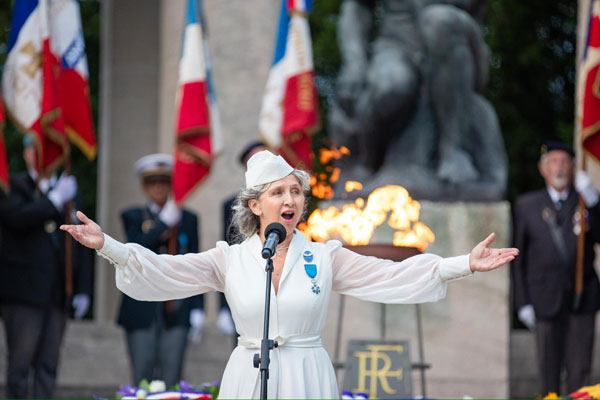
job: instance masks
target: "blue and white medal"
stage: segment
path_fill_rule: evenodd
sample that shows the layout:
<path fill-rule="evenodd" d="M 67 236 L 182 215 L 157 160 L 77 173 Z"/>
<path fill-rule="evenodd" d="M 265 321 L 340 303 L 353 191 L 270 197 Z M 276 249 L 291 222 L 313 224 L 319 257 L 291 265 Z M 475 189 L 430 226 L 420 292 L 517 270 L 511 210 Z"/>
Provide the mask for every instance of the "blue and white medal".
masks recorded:
<path fill-rule="evenodd" d="M 312 287 L 311 290 L 314 293 L 318 295 L 321 291 L 319 285 L 318 287 L 316 279 L 317 272 L 317 268 L 316 264 L 312 264 L 313 258 L 313 252 L 306 250 L 308 251 L 304 251 L 303 256 L 305 262 L 304 266 L 306 274 L 311 278 Z"/>

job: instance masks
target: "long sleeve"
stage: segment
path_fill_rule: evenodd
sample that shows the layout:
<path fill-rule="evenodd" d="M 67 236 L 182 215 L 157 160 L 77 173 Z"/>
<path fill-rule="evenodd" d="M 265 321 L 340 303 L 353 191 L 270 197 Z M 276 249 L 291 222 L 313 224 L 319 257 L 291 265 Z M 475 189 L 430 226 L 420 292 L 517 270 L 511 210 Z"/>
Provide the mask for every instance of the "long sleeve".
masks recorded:
<path fill-rule="evenodd" d="M 211 291 L 223 291 L 227 266 L 226 257 L 228 246 L 225 242 L 219 242 L 215 248 L 201 253 L 192 253 L 184 255 L 159 255 L 137 244 L 130 243 L 126 244 L 121 243 L 106 235 L 103 248 L 98 250 L 98 254 L 106 258 L 116 266 L 116 282 L 117 288 L 129 296 L 137 300 L 152 301 L 161 301 L 173 299 L 184 298 Z"/>
<path fill-rule="evenodd" d="M 437 301 L 445 297 L 448 281 L 467 276 L 472 274 L 469 265 L 469 255 L 448 258 L 444 258 L 430 254 L 418 255 L 399 262 L 361 255 L 344 248 L 337 243 L 328 242 L 328 246 L 332 246 L 333 290 L 338 292 L 365 300 L 386 303 L 417 303 Z"/>

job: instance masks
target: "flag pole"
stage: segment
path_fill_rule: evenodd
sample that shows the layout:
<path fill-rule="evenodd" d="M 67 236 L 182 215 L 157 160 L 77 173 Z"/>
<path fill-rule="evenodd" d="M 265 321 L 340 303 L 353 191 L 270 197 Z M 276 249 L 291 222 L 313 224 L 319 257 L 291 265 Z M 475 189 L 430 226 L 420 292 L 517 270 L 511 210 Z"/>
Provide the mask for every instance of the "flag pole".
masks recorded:
<path fill-rule="evenodd" d="M 577 254 L 575 270 L 575 289 L 573 307 L 574 311 L 578 310 L 581 304 L 581 301 L 583 289 L 583 275 L 584 263 L 586 222 L 585 217 L 586 210 L 585 203 L 582 196 L 578 195 L 579 211 L 579 218 L 580 230 L 578 234 L 577 250 Z M 581 160 L 581 167 L 582 171 L 586 171 L 586 158 L 585 151 L 582 145 Z"/>
<path fill-rule="evenodd" d="M 65 283 L 66 305 L 68 308 L 73 294 L 72 265 L 72 239 L 70 235 L 64 234 L 65 244 Z M 64 211 L 65 213 L 64 224 L 71 224 L 71 214 L 73 207 L 73 201 L 69 200 L 65 205 Z M 64 171 L 67 176 L 71 175 L 71 165 L 70 152 L 66 152 L 65 157 Z"/>

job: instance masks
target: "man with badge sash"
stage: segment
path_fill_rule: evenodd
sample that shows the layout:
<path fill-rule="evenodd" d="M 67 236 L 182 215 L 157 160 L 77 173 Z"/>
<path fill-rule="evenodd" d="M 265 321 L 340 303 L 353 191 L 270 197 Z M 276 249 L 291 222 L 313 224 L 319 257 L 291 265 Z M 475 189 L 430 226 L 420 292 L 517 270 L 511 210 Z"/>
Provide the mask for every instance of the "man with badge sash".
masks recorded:
<path fill-rule="evenodd" d="M 560 394 L 561 370 L 566 369 L 566 394 L 590 383 L 590 377 L 596 312 L 600 307 L 600 284 L 594 268 L 594 244 L 600 242 L 600 213 L 599 196 L 586 172 L 578 171 L 574 179 L 574 151 L 562 142 L 547 142 L 542 147 L 542 152 L 538 167 L 546 185 L 544 189 L 521 195 L 515 202 L 513 244 L 521 251 L 521 256 L 513 260 L 512 269 L 514 306 L 522 323 L 535 332 L 537 356 L 539 362 L 542 395 L 553 392 Z M 583 288 L 580 297 L 575 295 L 575 284 L 578 235 L 584 227 L 585 231 L 585 241 L 583 271 Z M 580 209 L 580 195 L 585 203 L 584 210 Z"/>
<path fill-rule="evenodd" d="M 143 379 L 159 379 L 165 381 L 168 388 L 181 381 L 184 357 L 188 338 L 199 343 L 204 320 L 203 301 L 202 295 L 184 299 L 161 302 L 136 301 L 127 295 L 123 295 L 117 323 L 125 328 L 128 350 L 132 368 L 133 384 L 138 384 Z M 169 154 L 150 154 L 138 160 L 134 165 L 135 174 L 141 179 L 142 188 L 147 200 L 146 206 L 127 208 L 121 215 L 127 239 L 160 254 L 176 254 L 195 253 L 199 251 L 198 226 L 198 217 L 190 211 L 180 209 L 171 197 L 171 180 L 173 161 Z"/>
<path fill-rule="evenodd" d="M 88 310 L 91 293 L 91 253 L 78 243 L 72 241 L 71 274 L 74 285 L 73 293 L 67 293 L 66 284 L 65 236 L 57 227 L 65 221 L 65 205 L 76 197 L 77 188 L 75 177 L 66 175 L 45 177 L 39 175 L 36 169 L 36 151 L 32 137 L 25 137 L 23 141 L 23 156 L 27 171 L 10 175 L 10 193 L 0 192 L 0 312 L 4 324 L 8 354 L 8 363 L 6 373 L 6 398 L 53 398 L 59 361 L 60 347 L 69 313 L 73 306 L 75 319 L 82 318 Z M 30 392 L 30 381 L 34 387 Z"/>

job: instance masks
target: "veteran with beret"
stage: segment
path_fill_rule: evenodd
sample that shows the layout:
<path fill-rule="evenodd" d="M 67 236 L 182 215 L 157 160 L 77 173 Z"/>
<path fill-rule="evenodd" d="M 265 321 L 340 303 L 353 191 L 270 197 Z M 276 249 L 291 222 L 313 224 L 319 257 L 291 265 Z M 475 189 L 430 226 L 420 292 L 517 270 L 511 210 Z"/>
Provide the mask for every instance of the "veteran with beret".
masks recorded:
<path fill-rule="evenodd" d="M 477 271 L 492 270 L 514 259 L 519 251 L 515 249 L 495 249 L 488 247 L 494 239 L 493 233 L 476 246 L 470 254 L 448 258 L 426 253 L 398 262 L 359 255 L 343 247 L 339 241 L 333 240 L 323 243 L 309 242 L 296 227 L 304 214 L 309 186 L 309 173 L 292 168 L 282 157 L 265 150 L 255 154 L 249 159 L 246 174 L 246 187 L 239 193 L 234 208 L 233 222 L 245 239 L 241 244 L 217 243 L 216 247 L 202 253 L 171 257 L 160 256 L 136 244 L 123 244 L 103 233 L 99 226 L 82 214 L 78 214 L 85 225 L 61 227 L 87 246 L 95 249 L 115 265 L 117 287 L 134 298 L 146 300 L 162 300 L 185 297 L 215 290 L 225 293 L 240 337 L 225 369 L 219 398 L 258 398 L 260 393 L 260 371 L 253 366 L 253 355 L 259 352 L 263 329 L 265 262 L 261 255 L 266 227 L 273 222 L 282 223 L 287 233 L 285 240 L 279 244 L 273 257 L 274 267 L 271 300 L 270 337 L 280 344 L 271 353 L 268 386 L 268 398 L 340 398 L 333 366 L 321 342 L 331 292 L 337 292 L 370 301 L 393 303 L 410 303 L 436 301 L 444 298 L 448 281 L 470 275 Z"/>
<path fill-rule="evenodd" d="M 600 308 L 600 284 L 593 266 L 595 256 L 593 246 L 600 241 L 600 212 L 599 197 L 589 177 L 581 170 L 574 175 L 574 152 L 568 145 L 557 141 L 547 141 L 542 147 L 538 169 L 545 182 L 545 188 L 520 195 L 515 202 L 513 221 L 513 245 L 521 250 L 521 255 L 512 265 L 512 272 L 514 307 L 520 320 L 529 328 L 535 331 L 542 396 L 551 392 L 560 393 L 561 371 L 566 369 L 566 394 L 590 383 L 595 320 L 596 311 Z M 579 301 L 575 305 L 575 272 L 578 236 L 582 228 L 582 219 L 585 220 L 585 244 L 583 282 L 583 290 Z M 586 206 L 580 210 L 579 201 L 581 195 Z"/>
<path fill-rule="evenodd" d="M 197 295 L 184 299 L 168 301 L 138 301 L 124 293 L 118 316 L 118 324 L 125 329 L 127 345 L 131 363 L 133 384 L 137 385 L 142 380 L 161 379 L 170 387 L 180 382 L 188 336 L 199 342 L 204 319 L 203 302 L 203 295 Z M 126 237 L 129 242 L 138 244 L 158 254 L 174 254 L 197 253 L 199 248 L 198 227 L 198 217 L 190 211 L 178 208 L 170 197 L 173 162 L 172 156 L 165 154 L 150 154 L 139 159 L 134 165 L 134 172 L 140 180 L 141 186 L 146 198 L 146 205 L 127 208 L 121 215 Z"/>

